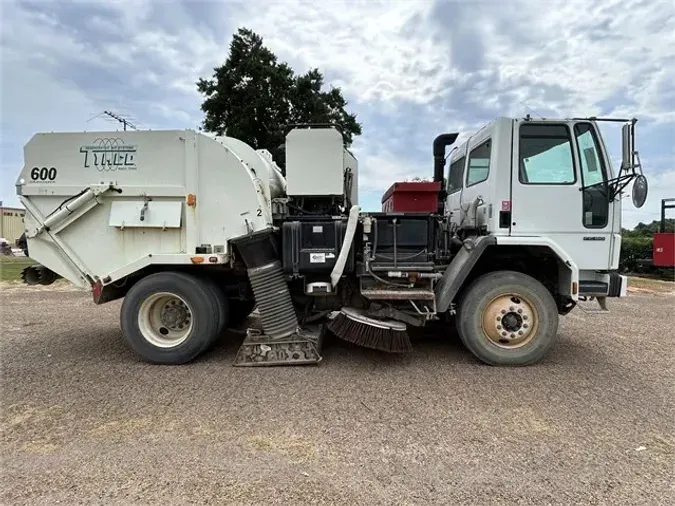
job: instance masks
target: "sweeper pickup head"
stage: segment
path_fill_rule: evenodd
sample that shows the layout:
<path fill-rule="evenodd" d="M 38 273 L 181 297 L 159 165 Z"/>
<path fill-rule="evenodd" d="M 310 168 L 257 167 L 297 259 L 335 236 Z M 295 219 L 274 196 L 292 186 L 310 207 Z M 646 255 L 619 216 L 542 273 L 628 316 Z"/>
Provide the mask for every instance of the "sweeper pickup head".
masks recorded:
<path fill-rule="evenodd" d="M 39 265 L 32 265 L 32 266 L 25 267 L 21 273 L 21 277 L 25 284 L 30 285 L 50 285 L 60 278 L 58 274 L 43 266 Z"/>
<path fill-rule="evenodd" d="M 404 323 L 394 320 L 382 320 L 369 317 L 365 311 L 344 306 L 328 325 L 328 329 L 339 338 L 357 345 L 382 351 L 395 353 L 412 351 L 412 345 Z"/>

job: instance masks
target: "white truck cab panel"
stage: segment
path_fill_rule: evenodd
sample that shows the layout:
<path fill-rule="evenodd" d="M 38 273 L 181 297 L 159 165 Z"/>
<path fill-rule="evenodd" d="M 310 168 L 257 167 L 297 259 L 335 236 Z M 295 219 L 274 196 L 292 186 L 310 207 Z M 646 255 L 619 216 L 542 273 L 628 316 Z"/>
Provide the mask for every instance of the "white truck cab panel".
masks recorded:
<path fill-rule="evenodd" d="M 448 156 L 446 211 L 453 226 L 462 229 L 478 228 L 492 235 L 518 237 L 546 237 L 557 243 L 575 259 L 580 270 L 607 270 L 617 268 L 620 242 L 620 201 L 611 202 L 606 182 L 614 177 L 605 146 L 594 122 L 587 120 L 541 120 L 498 118 L 455 147 Z"/>

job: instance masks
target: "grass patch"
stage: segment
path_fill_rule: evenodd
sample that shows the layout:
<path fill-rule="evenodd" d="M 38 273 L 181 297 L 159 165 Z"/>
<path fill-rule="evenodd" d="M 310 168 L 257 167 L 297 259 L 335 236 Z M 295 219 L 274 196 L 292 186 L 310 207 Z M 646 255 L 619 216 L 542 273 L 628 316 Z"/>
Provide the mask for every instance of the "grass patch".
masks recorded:
<path fill-rule="evenodd" d="M 36 264 L 33 260 L 27 257 L 8 257 L 2 256 L 0 259 L 0 281 L 16 281 L 21 279 L 21 272 L 25 267 Z"/>
<path fill-rule="evenodd" d="M 675 282 L 647 277 L 635 276 L 630 276 L 628 282 L 628 289 L 631 290 L 658 293 L 675 293 Z"/>

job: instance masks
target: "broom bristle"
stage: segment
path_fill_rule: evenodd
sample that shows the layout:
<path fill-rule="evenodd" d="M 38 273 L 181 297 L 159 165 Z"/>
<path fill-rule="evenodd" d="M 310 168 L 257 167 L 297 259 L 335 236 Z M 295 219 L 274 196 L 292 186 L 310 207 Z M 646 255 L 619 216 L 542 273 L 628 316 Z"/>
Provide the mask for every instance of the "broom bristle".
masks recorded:
<path fill-rule="evenodd" d="M 355 321 L 342 313 L 339 313 L 328 325 L 328 329 L 339 338 L 357 345 L 382 351 L 395 353 L 408 352 L 412 351 L 412 344 L 405 328 L 401 329 L 391 328 L 382 328 Z"/>

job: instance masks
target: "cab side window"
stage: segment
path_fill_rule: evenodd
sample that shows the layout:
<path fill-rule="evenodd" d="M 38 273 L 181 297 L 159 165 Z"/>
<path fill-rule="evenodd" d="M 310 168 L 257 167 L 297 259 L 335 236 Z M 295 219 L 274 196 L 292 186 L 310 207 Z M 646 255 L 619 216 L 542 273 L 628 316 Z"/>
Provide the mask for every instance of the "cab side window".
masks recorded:
<path fill-rule="evenodd" d="M 490 165 L 491 149 L 491 140 L 487 140 L 472 150 L 469 156 L 469 161 L 466 182 L 468 187 L 484 181 L 488 179 Z"/>
<path fill-rule="evenodd" d="M 603 163 L 598 154 L 598 149 L 596 145 L 596 140 L 589 124 L 576 124 L 575 131 L 579 152 L 579 157 L 581 164 L 583 180 L 584 186 L 594 185 L 605 181 L 605 168 Z"/>
<path fill-rule="evenodd" d="M 448 194 L 454 193 L 462 189 L 463 173 L 464 173 L 465 157 L 463 156 L 451 164 L 448 182 L 448 188 L 447 190 Z"/>
<path fill-rule="evenodd" d="M 583 190 L 583 223 L 586 228 L 603 228 L 608 225 L 609 211 L 609 193 L 607 187 L 607 173 L 595 132 L 589 123 L 577 123 L 574 128 L 575 135 L 577 143 L 578 155 L 580 161 Z"/>

